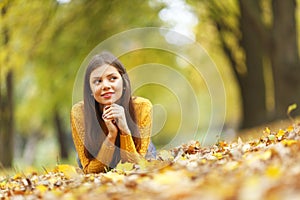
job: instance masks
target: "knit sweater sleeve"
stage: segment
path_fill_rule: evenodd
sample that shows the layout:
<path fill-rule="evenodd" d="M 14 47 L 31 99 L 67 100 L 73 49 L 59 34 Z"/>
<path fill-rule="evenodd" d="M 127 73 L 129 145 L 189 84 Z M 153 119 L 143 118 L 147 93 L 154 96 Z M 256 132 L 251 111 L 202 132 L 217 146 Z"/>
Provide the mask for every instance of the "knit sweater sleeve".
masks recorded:
<path fill-rule="evenodd" d="M 145 157 L 145 156 L 147 152 L 150 141 L 150 139 L 152 128 L 152 105 L 150 101 L 144 98 L 139 97 L 135 97 L 133 103 L 134 101 L 134 105 L 137 122 L 141 138 L 141 145 L 139 149 L 137 150 L 133 140 L 131 136 L 129 135 L 121 135 L 120 140 L 121 138 L 121 157 L 122 161 L 133 162 L 137 162 L 141 157 Z"/>
<path fill-rule="evenodd" d="M 78 154 L 78 156 L 83 167 L 83 171 L 86 173 L 97 173 L 106 171 L 112 159 L 114 152 L 115 148 L 114 145 L 110 145 L 104 142 L 98 154 L 95 159 L 90 159 L 85 156 L 84 137 L 85 135 L 84 124 L 83 103 L 84 102 L 81 102 L 76 104 L 72 107 L 71 114 L 71 123 L 72 135 L 75 147 Z"/>

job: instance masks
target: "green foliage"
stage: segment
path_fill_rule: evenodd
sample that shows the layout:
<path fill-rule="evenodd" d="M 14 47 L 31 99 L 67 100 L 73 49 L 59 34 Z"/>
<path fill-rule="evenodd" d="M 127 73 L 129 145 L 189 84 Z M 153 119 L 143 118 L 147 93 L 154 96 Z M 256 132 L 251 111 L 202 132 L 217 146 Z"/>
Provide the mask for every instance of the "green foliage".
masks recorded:
<path fill-rule="evenodd" d="M 1 30 L 6 29 L 10 39 L 6 45 L 1 44 L 1 53 L 0 57 L 1 65 L 1 83 L 7 71 L 12 68 L 17 73 L 16 82 L 16 114 L 18 131 L 24 134 L 30 134 L 34 129 L 46 133 L 53 130 L 52 118 L 54 109 L 58 108 L 65 119 L 66 127 L 68 127 L 68 121 L 74 80 L 77 70 L 84 58 L 97 44 L 113 34 L 135 27 L 144 26 L 153 26 L 158 24 L 157 11 L 150 7 L 147 2 L 133 1 L 72 1 L 66 4 L 61 4 L 53 0 L 42 1 L 36 0 L 30 3 L 19 0 L 13 1 L 1 1 L 1 8 L 7 7 L 7 11 L 1 20 Z M 1 42 L 5 39 L 2 31 L 1 38 Z M 136 12 L 131 12 L 132 7 L 136 8 Z"/>

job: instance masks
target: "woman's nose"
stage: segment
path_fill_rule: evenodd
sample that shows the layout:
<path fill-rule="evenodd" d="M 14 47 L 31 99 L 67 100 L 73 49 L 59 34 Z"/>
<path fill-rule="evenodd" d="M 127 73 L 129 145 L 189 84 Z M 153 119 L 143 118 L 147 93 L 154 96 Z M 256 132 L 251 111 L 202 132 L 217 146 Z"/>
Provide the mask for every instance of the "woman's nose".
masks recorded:
<path fill-rule="evenodd" d="M 105 90 L 112 88 L 111 87 L 110 83 L 107 81 L 105 79 L 102 83 L 102 89 Z"/>

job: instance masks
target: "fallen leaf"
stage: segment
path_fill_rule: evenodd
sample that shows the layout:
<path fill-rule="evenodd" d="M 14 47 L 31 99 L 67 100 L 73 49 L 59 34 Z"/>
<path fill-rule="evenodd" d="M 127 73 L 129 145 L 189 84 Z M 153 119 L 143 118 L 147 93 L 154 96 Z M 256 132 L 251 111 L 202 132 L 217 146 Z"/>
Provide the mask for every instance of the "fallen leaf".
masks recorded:
<path fill-rule="evenodd" d="M 62 172 L 67 179 L 74 178 L 78 177 L 78 174 L 75 167 L 71 165 L 63 164 L 61 165 L 57 165 L 55 169 L 55 172 Z"/>
<path fill-rule="evenodd" d="M 134 168 L 134 164 L 129 162 L 121 163 L 122 162 L 118 163 L 118 164 L 115 169 L 119 172 L 126 172 L 132 170 Z"/>
<path fill-rule="evenodd" d="M 290 116 L 290 114 L 293 110 L 297 109 L 297 104 L 294 103 L 294 104 L 289 105 L 287 111 L 287 115 Z"/>
<path fill-rule="evenodd" d="M 47 187 L 43 185 L 39 185 L 34 188 L 41 193 L 42 194 L 44 194 L 47 190 L 48 192 L 48 187 Z"/>
<path fill-rule="evenodd" d="M 272 166 L 267 167 L 266 171 L 266 175 L 271 178 L 275 178 L 275 179 L 280 177 L 281 175 L 281 171 L 280 167 L 276 165 L 276 166 L 274 165 L 270 165 Z"/>
<path fill-rule="evenodd" d="M 297 141 L 295 140 L 284 140 L 280 142 L 286 146 L 290 146 L 297 143 Z"/>

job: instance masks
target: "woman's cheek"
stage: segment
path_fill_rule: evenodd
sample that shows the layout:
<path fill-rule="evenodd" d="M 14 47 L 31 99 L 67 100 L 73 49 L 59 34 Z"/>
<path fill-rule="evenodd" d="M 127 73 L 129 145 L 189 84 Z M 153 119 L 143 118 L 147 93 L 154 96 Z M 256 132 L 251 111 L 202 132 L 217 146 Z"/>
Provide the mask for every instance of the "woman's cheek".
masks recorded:
<path fill-rule="evenodd" d="M 101 97 L 101 91 L 100 87 L 95 86 L 94 91 L 94 97 L 97 102 L 99 102 Z"/>
<path fill-rule="evenodd" d="M 100 88 L 102 87 L 98 86 L 95 86 L 94 89 L 94 96 L 100 97 L 101 95 L 101 89 Z"/>

